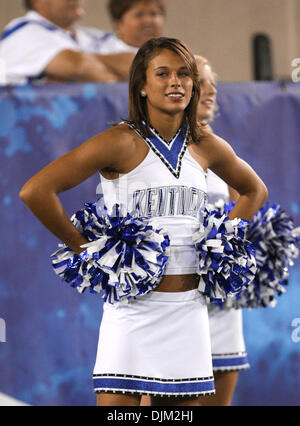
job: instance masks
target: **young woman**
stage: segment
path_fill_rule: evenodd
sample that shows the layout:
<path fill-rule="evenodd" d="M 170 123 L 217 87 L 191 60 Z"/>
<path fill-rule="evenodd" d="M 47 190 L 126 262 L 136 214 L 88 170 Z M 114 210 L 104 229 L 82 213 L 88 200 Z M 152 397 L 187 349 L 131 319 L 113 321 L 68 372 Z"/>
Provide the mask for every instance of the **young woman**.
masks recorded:
<path fill-rule="evenodd" d="M 140 405 L 141 394 L 151 394 L 153 405 L 201 405 L 201 396 L 214 392 L 207 308 L 202 295 L 197 289 L 196 258 L 191 236 L 201 223 L 197 211 L 203 207 L 206 192 L 205 169 L 210 168 L 239 192 L 240 196 L 229 217 L 249 219 L 265 201 L 267 194 L 265 186 L 249 165 L 235 155 L 229 144 L 217 136 L 203 132 L 197 123 L 197 107 L 199 99 L 199 85 L 195 60 L 186 46 L 177 39 L 159 38 L 149 40 L 139 49 L 131 68 L 129 87 L 129 121 L 120 124 L 98 135 L 51 163 L 30 179 L 20 191 L 20 197 L 47 228 L 76 253 L 80 255 L 87 240 L 70 221 L 58 198 L 58 194 L 79 184 L 96 172 L 100 172 L 104 202 L 110 212 L 116 203 L 128 206 L 128 210 L 137 216 L 153 217 L 166 229 L 170 239 L 170 252 L 164 276 L 153 291 L 124 303 L 105 303 L 100 330 L 98 350 L 94 372 L 94 385 L 99 405 Z M 185 194 L 189 194 L 189 205 L 184 204 Z"/>
<path fill-rule="evenodd" d="M 212 304 L 208 307 L 213 363 L 213 367 L 216 391 L 216 395 L 206 396 L 203 400 L 203 405 L 231 405 L 239 371 L 249 367 L 243 334 L 242 315 L 242 309 L 237 310 L 233 309 L 229 311 L 220 310 L 218 306 Z M 197 114 L 199 119 L 202 123 L 206 124 L 213 120 L 216 107 L 216 79 L 210 64 L 207 59 L 197 55 L 196 60 L 198 70 L 201 93 Z M 238 197 L 238 193 L 228 186 L 217 176 L 209 170 L 207 172 L 207 181 L 208 201 L 211 205 L 221 200 L 227 202 L 236 200 Z"/>

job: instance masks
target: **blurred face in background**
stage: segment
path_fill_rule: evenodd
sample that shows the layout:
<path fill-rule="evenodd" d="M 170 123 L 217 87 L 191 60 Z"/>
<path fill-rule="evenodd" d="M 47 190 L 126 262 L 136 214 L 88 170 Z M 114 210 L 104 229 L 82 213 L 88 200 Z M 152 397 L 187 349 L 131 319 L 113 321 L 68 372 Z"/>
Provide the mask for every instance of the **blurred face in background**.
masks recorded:
<path fill-rule="evenodd" d="M 198 70 L 200 86 L 201 93 L 200 98 L 198 105 L 197 114 L 199 120 L 203 121 L 212 120 L 216 106 L 216 96 L 217 92 L 216 87 L 216 80 L 211 68 L 209 64 L 204 62 L 196 57 L 196 61 Z"/>
<path fill-rule="evenodd" d="M 120 20 L 115 21 L 115 29 L 118 37 L 127 44 L 139 48 L 147 41 L 150 39 L 162 36 L 165 19 L 162 11 L 158 4 L 155 0 L 141 0 L 133 4 L 133 6 L 124 13 Z"/>
<path fill-rule="evenodd" d="M 71 27 L 75 22 L 83 16 L 84 12 L 84 0 L 32 0 L 33 9 L 44 17 L 58 26 L 62 28 L 67 29 Z"/>

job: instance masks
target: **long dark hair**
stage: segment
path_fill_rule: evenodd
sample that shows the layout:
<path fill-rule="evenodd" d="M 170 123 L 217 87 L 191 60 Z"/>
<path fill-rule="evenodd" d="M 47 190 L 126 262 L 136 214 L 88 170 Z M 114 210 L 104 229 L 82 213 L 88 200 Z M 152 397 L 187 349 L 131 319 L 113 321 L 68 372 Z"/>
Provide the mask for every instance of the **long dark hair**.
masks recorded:
<path fill-rule="evenodd" d="M 189 128 L 190 136 L 193 142 L 198 142 L 202 134 L 201 129 L 201 125 L 197 120 L 197 108 L 200 95 L 200 88 L 196 63 L 193 55 L 185 44 L 180 40 L 173 38 L 160 37 L 149 40 L 139 49 L 131 65 L 129 81 L 129 116 L 128 121 L 132 122 L 144 135 L 149 136 L 149 122 L 146 99 L 141 96 L 140 92 L 146 82 L 146 72 L 148 67 L 149 61 L 163 49 L 168 49 L 179 55 L 185 63 L 190 73 L 193 83 L 193 94 L 189 103 L 184 112 L 184 119 Z"/>

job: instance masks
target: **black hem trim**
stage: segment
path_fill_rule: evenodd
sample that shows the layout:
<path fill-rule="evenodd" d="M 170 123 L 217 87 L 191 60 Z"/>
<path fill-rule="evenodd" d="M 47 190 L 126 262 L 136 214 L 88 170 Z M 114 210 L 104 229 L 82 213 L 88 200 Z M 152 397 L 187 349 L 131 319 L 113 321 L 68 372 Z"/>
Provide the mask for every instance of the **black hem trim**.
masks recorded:
<path fill-rule="evenodd" d="M 142 376 L 132 375 L 109 373 L 102 373 L 100 374 L 93 374 L 93 378 L 104 377 L 112 377 L 129 378 L 141 380 L 150 380 L 160 382 L 178 383 L 183 382 L 187 382 L 196 381 L 198 382 L 212 380 L 215 378 L 212 376 L 201 378 L 193 378 L 173 379 L 165 379 L 152 377 Z"/>
<path fill-rule="evenodd" d="M 250 365 L 248 363 L 247 365 L 232 367 L 217 367 L 213 368 L 213 372 L 226 372 L 239 371 L 243 370 L 250 369 Z"/>
<path fill-rule="evenodd" d="M 191 397 L 198 397 L 210 395 L 215 395 L 216 391 L 206 391 L 202 393 L 192 394 L 194 393 L 182 393 L 178 394 L 168 393 L 159 393 L 143 391 L 125 391 L 115 390 L 105 389 L 101 390 L 96 389 L 95 388 L 94 393 L 98 394 L 102 393 L 123 394 L 133 395 L 134 394 L 142 396 L 143 395 L 151 396 L 172 397 L 172 396 L 177 398 L 190 396 Z"/>
<path fill-rule="evenodd" d="M 245 351 L 243 352 L 226 353 L 220 353 L 214 354 L 213 352 L 212 357 L 212 358 L 231 356 L 242 356 L 244 357 L 248 355 L 249 354 Z"/>

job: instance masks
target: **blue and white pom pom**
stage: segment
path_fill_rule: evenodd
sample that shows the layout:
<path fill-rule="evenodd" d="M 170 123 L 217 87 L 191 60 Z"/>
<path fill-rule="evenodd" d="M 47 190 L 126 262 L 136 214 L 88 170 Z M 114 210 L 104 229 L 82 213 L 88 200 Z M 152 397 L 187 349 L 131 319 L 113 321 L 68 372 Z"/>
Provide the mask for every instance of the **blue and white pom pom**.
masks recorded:
<path fill-rule="evenodd" d="M 256 270 L 256 264 L 254 250 L 251 244 L 245 240 L 244 235 L 247 222 L 237 218 L 231 221 L 226 214 L 222 214 L 217 210 L 212 210 L 206 209 L 205 214 L 204 223 L 200 225 L 200 229 L 194 234 L 193 239 L 199 259 L 197 272 L 200 277 L 199 285 L 198 289 L 212 302 L 217 303 L 222 301 L 229 297 L 238 293 L 252 282 L 255 276 Z"/>
<path fill-rule="evenodd" d="M 278 301 L 274 298 L 285 292 L 288 284 L 289 269 L 294 263 L 294 259 L 298 258 L 300 243 L 300 227 L 296 229 L 293 219 L 277 204 L 270 206 L 267 202 L 253 217 L 249 223 L 247 234 L 247 238 L 255 245 L 257 264 L 258 268 L 253 290 L 254 295 L 248 295 L 249 300 L 243 302 L 249 307 L 254 308 L 258 307 L 275 306 Z"/>
<path fill-rule="evenodd" d="M 88 287 L 92 293 L 103 293 L 103 298 L 111 303 L 146 294 L 158 285 L 162 277 L 168 259 L 169 239 L 165 231 L 155 221 L 143 218 L 135 219 L 128 213 L 122 213 L 118 204 L 113 207 L 113 214 L 109 215 L 104 206 L 100 209 L 98 203 L 86 203 L 84 209 L 79 211 L 70 218 L 78 230 L 88 239 L 89 243 L 82 246 L 86 248 L 79 256 L 65 245 L 60 245 L 60 249 L 51 255 L 52 263 L 55 272 L 66 282 L 77 289 L 81 294 Z"/>
<path fill-rule="evenodd" d="M 251 309 L 255 308 L 272 307 L 276 306 L 277 302 L 277 297 L 286 291 L 286 286 L 288 285 L 289 269 L 293 264 L 293 260 L 297 258 L 299 254 L 300 240 L 300 227 L 296 228 L 293 220 L 277 203 L 271 206 L 267 203 L 260 208 L 250 221 L 246 233 L 246 238 L 254 245 L 257 267 L 257 271 L 254 279 L 249 285 L 233 298 L 227 299 L 224 303 L 219 306 L 223 309 L 240 308 L 247 308 Z M 231 209 L 234 203 L 226 205 L 219 204 L 218 208 L 221 215 L 224 211 L 228 213 Z"/>

